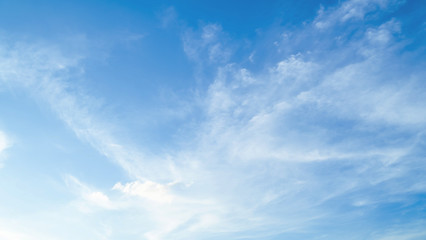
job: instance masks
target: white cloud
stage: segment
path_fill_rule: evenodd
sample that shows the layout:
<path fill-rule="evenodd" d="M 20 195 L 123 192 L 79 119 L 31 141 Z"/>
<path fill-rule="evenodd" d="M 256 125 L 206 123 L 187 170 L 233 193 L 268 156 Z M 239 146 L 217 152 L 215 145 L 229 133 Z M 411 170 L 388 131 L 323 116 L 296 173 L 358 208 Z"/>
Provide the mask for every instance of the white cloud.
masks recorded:
<path fill-rule="evenodd" d="M 426 104 L 425 100 L 419 97 L 416 86 L 420 87 L 420 76 L 413 75 L 406 77 L 409 84 L 405 84 L 401 87 L 401 79 L 385 80 L 393 77 L 383 74 L 382 70 L 394 63 L 388 62 L 382 58 L 377 58 L 377 54 L 372 54 L 372 56 L 361 62 L 348 65 L 332 73 L 324 79 L 326 80 L 316 87 L 300 94 L 301 99 L 315 102 L 322 107 L 334 110 L 336 114 L 347 117 L 356 118 L 367 121 L 382 122 L 403 126 L 416 125 L 422 125 L 426 123 L 426 113 L 422 106 Z"/>
<path fill-rule="evenodd" d="M 317 17 L 314 22 L 314 26 L 320 29 L 326 29 L 332 27 L 332 26 L 341 24 L 351 20 L 358 20 L 362 21 L 368 13 L 375 12 L 393 7 L 393 6 L 401 4 L 404 1 L 394 0 L 350 0 L 346 1 L 343 1 L 337 8 L 329 10 L 325 10 L 322 7 L 319 12 Z"/>
<path fill-rule="evenodd" d="M 9 138 L 1 131 L 0 132 L 0 169 L 3 165 L 2 164 L 2 158 L 4 158 L 4 152 L 7 148 L 11 147 L 12 144 Z"/>
<path fill-rule="evenodd" d="M 8 139 L 4 133 L 0 131 L 0 152 L 4 151 L 6 149 L 11 146 L 10 140 Z"/>
<path fill-rule="evenodd" d="M 58 49 L 54 47 L 42 45 L 30 45 L 21 43 L 13 44 L 0 43 L 0 82 L 13 87 L 23 87 L 32 95 L 36 98 L 47 103 L 62 121 L 82 140 L 87 142 L 99 152 L 122 167 L 132 176 L 137 178 L 143 175 L 139 172 L 143 170 L 140 165 L 145 157 L 142 153 L 122 144 L 111 134 L 112 125 L 102 120 L 102 105 L 99 100 L 79 91 L 70 81 L 70 77 L 77 77 L 84 72 L 79 64 L 80 56 L 66 56 Z M 145 173 L 149 175 L 149 171 Z M 143 164 L 150 164 L 146 162 Z"/>
<path fill-rule="evenodd" d="M 120 205 L 112 202 L 107 195 L 102 192 L 92 188 L 83 183 L 73 176 L 68 175 L 64 178 L 70 190 L 76 194 L 80 198 L 72 204 L 76 205 L 78 209 L 84 212 L 91 212 L 97 208 L 106 209 L 112 210 L 120 207 Z"/>
<path fill-rule="evenodd" d="M 256 204 L 233 195 L 248 196 L 268 205 L 276 199 L 282 202 L 280 210 L 292 217 L 291 209 L 310 209 L 305 213 L 299 213 L 299 220 L 305 224 L 320 206 L 333 199 L 345 197 L 354 191 L 369 191 L 372 185 L 387 185 L 385 196 L 373 196 L 371 200 L 357 200 L 354 205 L 365 206 L 389 201 L 388 197 L 404 193 L 403 186 L 397 179 L 406 179 L 405 184 L 414 187 L 418 182 L 408 174 L 415 164 L 406 159 L 419 144 L 418 133 L 426 125 L 425 99 L 418 89 L 424 89 L 421 79 L 424 73 L 401 65 L 398 56 L 399 43 L 395 36 L 400 30 L 398 21 L 391 20 L 375 28 L 361 29 L 358 34 L 361 38 L 350 39 L 346 46 L 334 48 L 335 53 L 297 54 L 280 61 L 266 73 L 257 74 L 231 64 L 219 65 L 215 80 L 209 87 L 203 103 L 206 118 L 197 130 L 198 136 L 183 156 L 191 156 L 202 176 L 205 172 L 216 177 L 213 181 L 194 174 L 195 184 L 232 186 L 233 194 L 221 189 L 222 196 L 232 198 L 232 202 L 250 209 Z M 328 12 L 326 17 L 317 17 L 331 22 L 337 19 L 343 24 L 352 19 L 363 19 L 366 14 L 399 3 L 388 1 L 347 1 L 337 9 Z M 278 181 L 288 190 L 274 189 L 272 182 L 267 186 L 271 191 L 266 193 L 256 184 Z M 322 164 L 329 166 L 333 181 L 322 175 Z M 278 165 L 283 172 L 277 176 L 269 176 Z M 340 173 L 338 168 L 349 164 L 347 173 Z M 347 51 L 357 56 L 352 60 L 345 59 Z M 252 168 L 261 168 L 264 172 L 251 173 Z M 291 174 L 294 178 L 286 182 L 285 174 Z M 254 192 L 250 195 L 245 188 L 249 186 Z M 245 211 L 254 218 L 258 213 Z M 284 172 L 285 167 L 297 172 Z M 290 200 L 297 200 L 300 205 L 296 205 Z M 309 170 L 305 166 L 318 166 Z M 251 221 L 248 226 L 257 225 Z M 283 221 L 280 226 L 289 224 Z M 177 162 L 182 158 L 176 156 Z M 227 175 L 227 170 L 233 174 Z"/>
<path fill-rule="evenodd" d="M 228 39 L 226 35 L 222 30 L 221 26 L 217 24 L 208 24 L 204 26 L 199 31 L 195 31 L 191 29 L 186 30 L 186 31 L 182 38 L 183 42 L 183 47 L 186 54 L 193 61 L 198 64 L 220 64 L 227 63 L 232 53 L 232 49 L 226 43 Z"/>
<path fill-rule="evenodd" d="M 387 201 L 409 189 L 420 193 L 425 187 L 417 182 L 425 179 L 412 179 L 409 172 L 417 165 L 409 156 L 422 139 L 420 131 L 426 123 L 425 102 L 421 88 L 422 73 L 408 69 L 402 80 L 400 73 L 388 67 L 398 65 L 398 56 L 391 51 L 396 45 L 393 34 L 400 32 L 398 21 L 393 20 L 361 32 L 362 38 L 353 40 L 346 46 L 334 49 L 339 53 L 314 56 L 302 53 L 283 57 L 264 72 L 258 73 L 229 62 L 231 52 L 224 42 L 224 33 L 218 24 L 205 25 L 199 32 L 186 31 L 183 38 L 184 49 L 189 58 L 217 67 L 217 74 L 200 101 L 193 104 L 201 107 L 200 123 L 189 130 L 193 139 L 184 138 L 188 143 L 183 147 L 159 156 L 151 156 L 121 143 L 109 130 L 110 126 L 102 120 L 102 112 L 93 98 L 74 90 L 67 79 L 73 68 L 78 68 L 78 59 L 67 59 L 54 49 L 29 46 L 3 47 L 0 56 L 0 79 L 9 84 L 16 84 L 27 87 L 29 91 L 49 104 L 62 120 L 81 138 L 127 171 L 133 181 L 113 185 L 111 193 L 90 187 L 71 176 L 66 177 L 67 185 L 78 195 L 74 205 L 84 212 L 108 210 L 137 213 L 121 224 L 126 225 L 135 220 L 140 227 L 133 231 L 149 240 L 164 239 L 188 239 L 202 233 L 231 234 L 235 232 L 247 233 L 247 237 L 262 237 L 284 231 L 302 231 L 309 228 L 311 224 L 329 218 L 338 218 L 322 206 L 335 199 L 343 198 L 353 207 L 361 208 Z M 352 0 L 319 15 L 312 25 L 320 28 L 331 27 L 334 21 L 344 24 L 353 19 L 363 19 L 367 13 L 378 8 L 386 8 L 390 1 L 358 1 Z M 372 192 L 378 185 L 383 193 L 363 198 L 350 196 L 356 191 Z M 338 58 L 349 50 L 358 57 L 354 60 Z"/>
<path fill-rule="evenodd" d="M 414 240 L 423 239 L 426 235 L 426 231 L 423 229 L 424 221 L 415 221 L 417 222 L 404 223 L 394 227 L 390 228 L 385 231 L 381 232 L 377 232 L 373 234 L 373 238 L 379 240 Z"/>
<path fill-rule="evenodd" d="M 172 202 L 174 197 L 170 194 L 168 190 L 168 186 L 150 181 L 141 182 L 137 181 L 136 182 L 126 183 L 124 186 L 120 183 L 115 184 L 113 188 L 115 190 L 119 190 L 123 193 L 136 196 L 156 202 L 161 203 L 168 203 Z"/>

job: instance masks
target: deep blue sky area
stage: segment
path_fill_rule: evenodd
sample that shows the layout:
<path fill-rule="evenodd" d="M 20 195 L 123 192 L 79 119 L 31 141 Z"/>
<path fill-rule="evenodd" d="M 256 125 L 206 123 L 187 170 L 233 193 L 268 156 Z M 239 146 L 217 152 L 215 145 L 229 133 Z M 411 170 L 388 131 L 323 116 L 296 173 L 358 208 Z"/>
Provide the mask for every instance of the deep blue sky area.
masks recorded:
<path fill-rule="evenodd" d="M 55 240 L 59 239 L 104 240 L 257 239 L 280 240 L 324 239 L 333 240 L 418 240 L 426 238 L 426 79 L 426 5 L 417 0 L 195 1 L 102 1 L 0 0 L 0 240 Z"/>

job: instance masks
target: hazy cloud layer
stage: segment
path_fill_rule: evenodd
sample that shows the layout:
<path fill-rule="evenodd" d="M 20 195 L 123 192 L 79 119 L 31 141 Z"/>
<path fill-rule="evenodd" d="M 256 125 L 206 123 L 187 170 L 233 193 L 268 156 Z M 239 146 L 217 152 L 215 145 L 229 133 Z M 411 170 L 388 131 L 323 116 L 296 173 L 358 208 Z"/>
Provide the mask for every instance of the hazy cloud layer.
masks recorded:
<path fill-rule="evenodd" d="M 57 48 L 27 44 L 9 44 L 4 40 L 0 46 L 0 82 L 11 87 L 24 88 L 37 99 L 47 104 L 78 137 L 125 170 L 131 180 L 127 182 L 118 182 L 109 189 L 97 189 L 71 175 L 64 177 L 65 184 L 75 199 L 56 211 L 70 215 L 70 219 L 60 220 L 50 215 L 46 220 L 63 224 L 86 217 L 84 228 L 93 229 L 79 239 L 118 239 L 122 237 L 136 237 L 149 240 L 172 239 L 271 239 L 275 236 L 317 239 L 420 239 L 426 234 L 421 227 L 425 216 L 417 216 L 409 206 L 419 204 L 422 212 L 424 207 L 415 197 L 426 193 L 426 173 L 424 169 L 426 110 L 424 62 L 416 63 L 404 49 L 407 43 L 399 19 L 381 19 L 382 10 L 391 11 L 402 5 L 403 1 L 373 1 L 353 0 L 344 2 L 331 9 L 321 8 L 317 16 L 301 28 L 293 31 L 280 29 L 280 39 L 271 39 L 270 47 L 281 54 L 278 60 L 260 71 L 230 60 L 234 49 L 225 30 L 218 24 L 204 24 L 198 29 L 185 29 L 182 34 L 182 46 L 189 59 L 195 62 L 197 74 L 208 68 L 214 68 L 214 75 L 206 88 L 197 90 L 189 109 L 176 109 L 187 112 L 183 115 L 194 120 L 177 136 L 180 148 L 158 153 L 146 152 L 136 144 L 129 146 L 115 136 L 103 114 L 103 105 L 73 85 L 72 78 L 82 74 L 81 58 L 64 54 Z M 384 213 L 386 208 L 398 209 L 394 216 L 386 219 L 373 230 L 367 227 L 371 218 Z M 20 239 L 20 234 L 0 229 L 0 236 Z M 317 236 L 314 231 L 319 228 L 331 229 L 328 234 Z M 0 153 L 8 146 L 0 131 Z M 359 231 L 349 231 L 351 223 L 361 227 Z M 289 49 L 299 44 L 305 46 L 294 52 Z M 366 24 L 371 17 L 380 24 Z M 401 219 L 408 224 L 394 228 Z M 352 33 L 334 30 L 347 27 Z M 329 43 L 314 42 L 312 36 Z M 168 10 L 169 14 L 176 18 L 175 10 Z M 167 25 L 170 19 L 164 19 L 163 25 Z"/>

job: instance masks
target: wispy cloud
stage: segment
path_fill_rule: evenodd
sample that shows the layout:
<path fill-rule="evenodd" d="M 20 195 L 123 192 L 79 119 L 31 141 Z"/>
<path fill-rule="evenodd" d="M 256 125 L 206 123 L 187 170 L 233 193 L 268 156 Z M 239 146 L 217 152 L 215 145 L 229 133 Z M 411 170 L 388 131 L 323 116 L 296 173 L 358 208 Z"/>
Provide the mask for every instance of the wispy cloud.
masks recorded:
<path fill-rule="evenodd" d="M 228 38 L 220 25 L 216 24 L 208 24 L 203 26 L 199 31 L 194 31 L 193 29 L 189 29 L 185 30 L 182 40 L 183 40 L 183 46 L 184 50 L 188 57 L 196 63 L 201 65 L 220 64 L 227 63 L 230 58 L 232 53 L 232 49 L 227 42 Z"/>
<path fill-rule="evenodd" d="M 32 45 L 21 43 L 13 44 L 3 43 L 0 49 L 0 80 L 11 88 L 16 87 L 23 87 L 32 95 L 36 98 L 48 104 L 51 108 L 66 125 L 81 139 L 89 143 L 97 150 L 108 158 L 117 163 L 134 177 L 143 176 L 137 171 L 140 171 L 143 157 L 141 153 L 124 146 L 117 141 L 112 135 L 111 130 L 112 126 L 106 122 L 101 120 L 102 109 L 102 105 L 98 99 L 89 96 L 72 84 L 72 78 L 78 78 L 84 70 L 78 62 L 83 58 L 79 56 L 67 56 L 57 48 L 44 45 Z"/>
<path fill-rule="evenodd" d="M 8 148 L 12 146 L 12 144 L 9 138 L 1 131 L 0 132 L 0 168 L 3 167 L 2 158 L 4 158 L 4 151 Z"/>
<path fill-rule="evenodd" d="M 118 182 L 106 190 L 98 190 L 71 176 L 65 178 L 68 188 L 77 195 L 74 206 L 86 213 L 108 211 L 121 214 L 121 225 L 136 223 L 142 227 L 132 230 L 134 234 L 150 240 L 195 238 L 203 234 L 213 234 L 221 239 L 239 232 L 247 238 L 259 238 L 288 233 L 308 234 L 322 224 L 355 221 L 359 215 L 377 214 L 381 206 L 392 203 L 402 207 L 410 204 L 412 195 L 426 192 L 425 169 L 417 167 L 424 157 L 424 132 L 426 124 L 424 72 L 401 60 L 404 45 L 401 35 L 401 23 L 396 19 L 386 19 L 379 24 L 360 27 L 354 35 L 325 30 L 350 24 L 354 21 L 366 21 L 366 15 L 402 4 L 397 1 L 373 1 L 353 0 L 344 2 L 333 8 L 320 11 L 317 17 L 301 31 L 285 32 L 305 45 L 300 52 L 283 55 L 263 71 L 256 71 L 231 61 L 233 51 L 226 33 L 219 24 L 207 24 L 197 30 L 186 30 L 182 37 L 184 52 L 200 67 L 208 66 L 214 69 L 214 77 L 206 89 L 199 89 L 193 116 L 195 123 L 186 128 L 179 140 L 186 141 L 180 148 L 164 153 L 152 154 L 121 142 L 111 131 L 112 126 L 103 118 L 102 105 L 94 98 L 75 88 L 70 78 L 80 75 L 79 57 L 66 57 L 60 50 L 49 47 L 20 44 L 1 44 L 0 49 L 0 80 L 5 84 L 23 87 L 36 98 L 48 104 L 59 117 L 77 136 L 123 168 L 132 179 L 128 182 Z M 309 44 L 312 36 L 320 36 L 322 40 L 336 43 L 332 51 L 317 49 L 316 43 Z M 120 230 L 113 222 L 106 225 L 103 237 Z M 413 233 L 398 233 L 399 239 L 407 239 L 422 235 L 413 229 Z M 278 49 L 286 49 L 286 40 L 272 41 Z M 330 239 L 340 239 L 331 232 Z"/>
<path fill-rule="evenodd" d="M 405 202 L 404 198 L 396 200 L 400 194 L 411 194 L 402 190 L 416 186 L 419 178 L 410 176 L 423 153 L 414 153 L 421 151 L 426 121 L 423 107 L 426 103 L 420 89 L 426 89 L 423 82 L 424 72 L 401 62 L 399 54 L 403 46 L 400 36 L 400 23 L 394 19 L 384 22 L 376 27 L 361 27 L 354 38 L 340 39 L 345 33 L 322 33 L 324 27 L 333 27 L 330 23 L 351 24 L 350 19 L 363 21 L 366 14 L 394 7 L 402 3 L 391 1 L 347 1 L 326 13 L 321 12 L 311 26 L 307 26 L 305 31 L 288 33 L 295 39 L 319 35 L 330 42 L 341 41 L 330 51 L 320 51 L 304 46 L 305 51 L 285 57 L 265 72 L 257 73 L 233 64 L 219 64 L 216 77 L 208 89 L 204 100 L 205 120 L 197 130 L 198 136 L 187 154 L 198 160 L 198 166 L 215 177 L 219 186 L 229 185 L 233 203 L 246 208 L 245 214 L 258 216 L 255 210 L 275 206 L 276 215 L 298 217 L 301 221 L 298 226 L 307 226 L 316 214 L 319 219 L 331 217 L 322 215 L 325 206 L 334 199 L 347 199 L 354 204 L 347 209 L 392 201 Z M 361 193 L 368 195 L 369 201 L 358 200 L 353 196 Z M 379 194 L 371 194 L 379 186 L 384 187 L 385 191 Z M 305 209 L 307 212 L 292 213 L 290 209 Z M 280 227 L 289 226 L 287 222 L 281 219 Z M 220 190 L 222 195 L 227 195 L 226 188 Z M 278 167 L 280 174 L 272 175 Z M 214 184 L 203 179 L 205 185 Z M 188 52 L 189 57 L 193 56 L 193 52 Z M 253 201 L 247 202 L 248 195 Z M 347 56 L 355 56 L 351 61 Z"/>
<path fill-rule="evenodd" d="M 335 8 L 330 9 L 326 10 L 323 8 L 320 9 L 316 18 L 314 22 L 314 26 L 320 29 L 324 29 L 332 27 L 334 25 L 340 25 L 352 20 L 357 21 L 361 21 L 365 19 L 371 13 L 375 13 L 379 15 L 380 11 L 387 10 L 390 8 L 394 8 L 399 5 L 406 1 L 400 0 L 350 0 L 348 1 L 344 1 Z"/>
<path fill-rule="evenodd" d="M 96 210 L 93 208 L 107 209 L 111 210 L 119 207 L 112 202 L 107 195 L 100 191 L 92 188 L 78 180 L 77 178 L 71 175 L 67 175 L 65 178 L 65 181 L 68 187 L 75 195 L 80 198 L 73 203 L 80 211 L 85 212 L 90 212 Z"/>

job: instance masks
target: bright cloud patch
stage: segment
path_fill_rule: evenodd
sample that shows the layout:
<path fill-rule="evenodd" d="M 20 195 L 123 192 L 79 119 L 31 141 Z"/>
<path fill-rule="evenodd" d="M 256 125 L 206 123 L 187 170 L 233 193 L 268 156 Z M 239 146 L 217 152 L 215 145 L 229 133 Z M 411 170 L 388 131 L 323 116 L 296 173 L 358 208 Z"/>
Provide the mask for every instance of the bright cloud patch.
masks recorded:
<path fill-rule="evenodd" d="M 146 181 L 142 183 L 140 182 L 134 182 L 123 185 L 121 183 L 117 183 L 113 188 L 115 190 L 119 190 L 126 194 L 140 197 L 151 201 L 163 203 L 172 202 L 173 198 L 168 192 L 167 188 L 168 187 L 151 181 Z"/>
<path fill-rule="evenodd" d="M 0 132 L 0 152 L 1 152 L 7 148 L 11 146 L 10 145 L 9 141 L 6 137 L 6 135 L 2 132 Z"/>
<path fill-rule="evenodd" d="M 4 155 L 4 150 L 5 150 L 11 146 L 10 140 L 8 139 L 4 133 L 0 131 L 0 167 L 2 167 L 2 163 L 1 160 L 3 159 L 1 159 Z"/>

